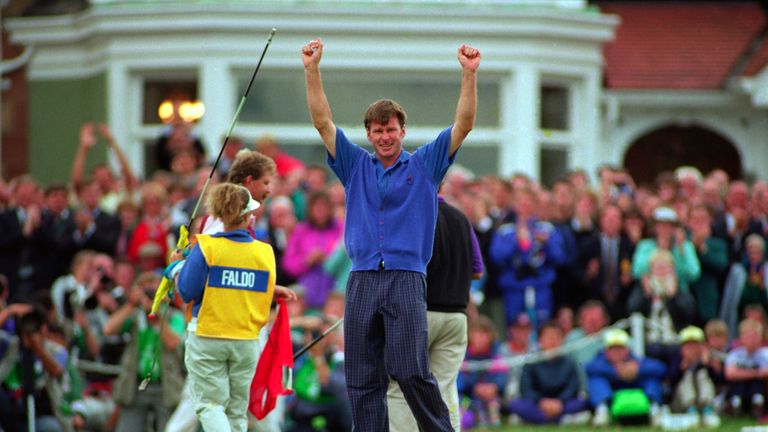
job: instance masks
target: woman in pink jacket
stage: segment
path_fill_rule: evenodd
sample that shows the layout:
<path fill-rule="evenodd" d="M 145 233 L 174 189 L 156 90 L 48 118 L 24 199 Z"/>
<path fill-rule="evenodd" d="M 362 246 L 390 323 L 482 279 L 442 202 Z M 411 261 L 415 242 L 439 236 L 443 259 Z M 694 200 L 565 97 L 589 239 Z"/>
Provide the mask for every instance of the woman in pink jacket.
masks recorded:
<path fill-rule="evenodd" d="M 328 294 L 334 288 L 334 278 L 323 271 L 322 264 L 333 251 L 343 234 L 343 223 L 333 218 L 333 207 L 327 192 L 315 192 L 308 198 L 308 207 L 307 220 L 297 225 L 288 240 L 286 248 L 282 261 L 283 270 L 288 274 L 296 278 L 305 291 L 305 301 L 308 307 L 318 308 L 323 305 Z"/>

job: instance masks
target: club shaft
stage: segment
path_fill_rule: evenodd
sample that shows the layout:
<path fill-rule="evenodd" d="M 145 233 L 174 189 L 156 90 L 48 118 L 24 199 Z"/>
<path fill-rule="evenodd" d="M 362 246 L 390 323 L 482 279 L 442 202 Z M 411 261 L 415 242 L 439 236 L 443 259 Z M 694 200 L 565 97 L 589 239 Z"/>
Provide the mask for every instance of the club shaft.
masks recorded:
<path fill-rule="evenodd" d="M 202 200 L 209 184 L 219 163 L 227 144 L 236 125 L 242 109 L 249 94 L 267 51 L 271 43 L 276 30 L 274 27 L 270 33 L 265 45 L 261 53 L 259 60 L 255 69 L 235 111 L 233 118 L 231 122 L 223 143 L 212 167 L 208 177 L 201 191 L 192 213 L 190 216 L 188 225 L 189 227 L 196 216 Z"/>
<path fill-rule="evenodd" d="M 326 330 L 320 335 L 308 344 L 300 349 L 299 351 L 294 354 L 293 359 L 294 361 L 315 345 L 333 331 L 340 325 L 343 323 L 344 319 L 342 318 L 336 322 L 330 327 Z"/>

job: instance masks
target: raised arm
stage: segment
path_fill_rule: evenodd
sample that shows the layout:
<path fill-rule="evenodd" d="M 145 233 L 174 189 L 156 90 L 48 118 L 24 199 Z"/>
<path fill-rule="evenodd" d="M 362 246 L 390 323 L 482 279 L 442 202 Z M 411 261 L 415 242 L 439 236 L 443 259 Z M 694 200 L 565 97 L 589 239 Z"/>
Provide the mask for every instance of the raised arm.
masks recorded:
<path fill-rule="evenodd" d="M 120 166 L 121 174 L 121 178 L 124 183 L 127 196 L 132 196 L 133 191 L 137 189 L 138 181 L 131 168 L 126 156 L 116 141 L 108 125 L 101 123 L 99 126 L 99 132 L 103 138 L 107 141 L 109 147 L 114 153 Z"/>
<path fill-rule="evenodd" d="M 465 44 L 458 49 L 458 59 L 462 68 L 461 89 L 456 111 L 454 124 L 451 133 L 451 138 L 450 155 L 452 156 L 459 148 L 468 134 L 473 129 L 476 114 L 477 104 L 477 82 L 476 77 L 481 57 L 480 53 L 477 49 Z"/>
<path fill-rule="evenodd" d="M 72 185 L 75 191 L 79 191 L 80 186 L 83 185 L 86 160 L 88 151 L 96 144 L 96 138 L 94 134 L 94 124 L 86 122 L 82 125 L 80 130 L 79 143 L 75 157 L 73 161 L 71 177 Z"/>
<path fill-rule="evenodd" d="M 323 46 L 321 39 L 312 40 L 302 48 L 302 60 L 304 65 L 308 108 L 314 126 L 318 131 L 330 155 L 335 159 L 336 155 L 336 127 L 332 121 L 332 113 L 326 96 L 324 91 L 320 74 L 319 65 L 322 56 Z"/>

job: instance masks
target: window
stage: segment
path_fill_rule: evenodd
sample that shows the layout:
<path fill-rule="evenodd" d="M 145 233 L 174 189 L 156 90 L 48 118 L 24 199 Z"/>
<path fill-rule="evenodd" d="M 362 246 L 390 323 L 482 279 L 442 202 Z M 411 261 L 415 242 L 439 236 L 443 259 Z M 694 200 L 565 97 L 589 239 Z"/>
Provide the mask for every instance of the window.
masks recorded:
<path fill-rule="evenodd" d="M 566 131 L 570 129 L 570 97 L 568 88 L 561 85 L 555 85 L 545 84 L 541 87 L 540 94 L 540 128 L 544 130 L 551 130 Z"/>
<path fill-rule="evenodd" d="M 555 181 L 564 176 L 568 171 L 568 149 L 558 148 L 543 147 L 540 151 L 540 176 L 542 184 L 548 188 L 552 187 Z"/>
<path fill-rule="evenodd" d="M 143 84 L 143 91 L 144 97 L 142 111 L 142 123 L 146 125 L 164 123 L 159 113 L 161 105 L 165 102 L 192 102 L 198 100 L 198 85 L 197 80 L 193 79 L 179 80 L 172 80 L 167 78 L 157 79 L 147 78 Z"/>
<path fill-rule="evenodd" d="M 423 127 L 445 127 L 453 122 L 459 93 L 460 83 L 457 74 L 360 71 L 342 71 L 332 70 L 323 75 L 324 88 L 333 112 L 334 122 L 338 125 L 354 125 L 362 128 L 364 112 L 371 103 L 382 98 L 390 98 L 401 104 L 408 114 L 408 125 Z M 304 76 L 302 71 L 289 70 L 281 71 L 262 71 L 255 81 L 241 113 L 241 122 L 309 125 L 310 121 L 306 103 Z M 478 85 L 478 97 L 482 102 L 478 107 L 476 126 L 497 126 L 499 121 L 498 82 L 490 80 Z M 238 75 L 236 94 L 238 101 L 248 83 L 251 76 L 241 70 Z"/>

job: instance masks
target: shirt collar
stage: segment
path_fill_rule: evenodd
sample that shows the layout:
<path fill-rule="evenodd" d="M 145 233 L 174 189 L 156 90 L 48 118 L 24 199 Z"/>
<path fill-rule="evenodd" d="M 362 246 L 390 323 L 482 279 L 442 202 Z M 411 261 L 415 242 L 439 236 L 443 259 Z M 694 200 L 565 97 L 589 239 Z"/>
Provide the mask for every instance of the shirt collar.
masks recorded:
<path fill-rule="evenodd" d="M 222 237 L 237 241 L 249 241 L 253 240 L 253 239 L 247 229 L 239 229 L 235 230 L 223 232 L 220 232 L 212 235 L 212 237 Z"/>
<path fill-rule="evenodd" d="M 394 167 L 395 166 L 400 163 L 404 163 L 408 161 L 411 157 L 411 153 L 403 149 L 398 157 L 398 158 L 394 164 L 389 167 L 390 168 Z M 369 155 L 372 159 L 375 164 L 377 164 L 375 163 L 381 164 L 381 162 L 376 156 L 375 152 L 371 152 Z"/>

